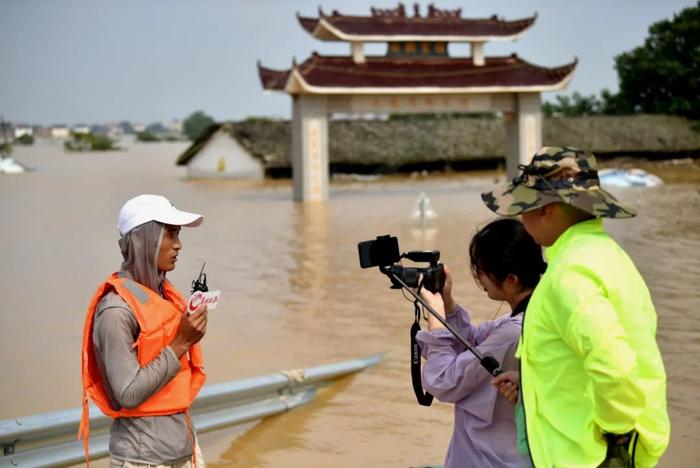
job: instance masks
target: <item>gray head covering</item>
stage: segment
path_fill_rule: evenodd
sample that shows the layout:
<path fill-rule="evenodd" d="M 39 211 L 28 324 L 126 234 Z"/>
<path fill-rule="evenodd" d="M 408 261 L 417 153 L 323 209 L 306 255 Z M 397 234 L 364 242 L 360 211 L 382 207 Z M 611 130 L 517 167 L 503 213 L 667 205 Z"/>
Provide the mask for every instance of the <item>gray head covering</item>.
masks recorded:
<path fill-rule="evenodd" d="M 164 227 L 161 223 L 154 221 L 149 221 L 132 229 L 118 240 L 123 258 L 120 273 L 127 277 L 156 292 L 160 292 L 160 287 L 165 278 L 165 272 L 158 272 L 157 263 Z"/>

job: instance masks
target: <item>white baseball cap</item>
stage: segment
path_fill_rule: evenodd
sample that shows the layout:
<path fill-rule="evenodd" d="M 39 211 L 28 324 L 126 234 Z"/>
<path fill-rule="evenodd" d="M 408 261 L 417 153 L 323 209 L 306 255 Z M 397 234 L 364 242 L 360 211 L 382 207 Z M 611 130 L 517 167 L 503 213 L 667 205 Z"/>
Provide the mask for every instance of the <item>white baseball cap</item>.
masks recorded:
<path fill-rule="evenodd" d="M 144 194 L 128 200 L 122 207 L 118 216 L 118 228 L 121 235 L 124 236 L 134 228 L 150 221 L 156 221 L 164 224 L 191 227 L 196 227 L 202 224 L 203 220 L 203 215 L 178 210 L 174 206 L 166 197 L 158 195 Z"/>

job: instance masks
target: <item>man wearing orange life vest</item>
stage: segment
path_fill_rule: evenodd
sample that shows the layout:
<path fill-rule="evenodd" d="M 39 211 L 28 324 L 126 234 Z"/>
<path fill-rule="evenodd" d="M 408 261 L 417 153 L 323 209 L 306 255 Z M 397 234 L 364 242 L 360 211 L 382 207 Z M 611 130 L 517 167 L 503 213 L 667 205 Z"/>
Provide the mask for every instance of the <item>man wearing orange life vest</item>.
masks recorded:
<path fill-rule="evenodd" d="M 85 441 L 87 457 L 89 430 L 88 397 L 107 415 L 114 418 L 110 433 L 110 467 L 168 466 L 180 468 L 205 466 L 189 416 L 189 408 L 205 380 L 202 356 L 198 343 L 205 334 L 207 321 L 206 305 L 189 315 L 185 315 L 185 300 L 165 277 L 166 272 L 173 270 L 181 247 L 179 233 L 181 226 L 198 227 L 204 219 L 201 215 L 177 210 L 165 197 L 154 195 L 140 195 L 126 202 L 121 209 L 118 218 L 119 240 L 123 261 L 119 272 L 113 274 L 98 288 L 88 309 L 84 329 L 82 353 L 83 409 L 80 432 Z"/>

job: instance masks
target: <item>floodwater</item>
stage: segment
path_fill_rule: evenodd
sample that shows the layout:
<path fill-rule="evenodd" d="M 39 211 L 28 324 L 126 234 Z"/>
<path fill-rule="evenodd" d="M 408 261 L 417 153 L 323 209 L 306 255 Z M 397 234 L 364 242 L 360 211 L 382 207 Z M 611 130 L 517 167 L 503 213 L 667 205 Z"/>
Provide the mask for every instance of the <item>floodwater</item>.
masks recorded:
<path fill-rule="evenodd" d="M 437 248 L 454 273 L 456 299 L 471 310 L 477 321 L 491 319 L 508 308 L 489 300 L 471 279 L 467 264 L 467 243 L 477 227 L 493 217 L 480 201 L 479 193 L 493 185 L 495 173 L 385 178 L 374 182 L 338 181 L 331 186 L 331 203 L 305 206 L 291 202 L 291 182 L 188 181 L 174 162 L 184 143 L 134 144 L 126 152 L 65 154 L 58 145 L 42 143 L 30 148 L 17 148 L 15 158 L 39 170 L 26 175 L 0 176 L 0 292 L 2 376 L 0 380 L 0 419 L 74 407 L 80 405 L 80 343 L 85 309 L 97 284 L 120 265 L 115 217 L 123 201 L 140 193 L 164 193 L 180 208 L 205 214 L 202 228 L 182 231 L 184 247 L 170 280 L 185 292 L 206 259 L 209 288 L 224 290 L 220 306 L 212 313 L 203 343 L 209 384 L 385 353 L 382 363 L 323 389 L 310 405 L 270 418 L 247 430 L 229 429 L 202 436 L 201 442 L 209 466 L 256 467 L 399 467 L 442 462 L 451 432 L 451 406 L 437 402 L 427 409 L 415 403 L 409 376 L 409 329 L 412 322 L 412 306 L 378 271 L 359 269 L 356 243 L 388 232 L 399 237 L 402 250 Z M 608 222 L 609 230 L 636 262 L 651 289 L 658 312 L 658 337 L 669 377 L 668 396 L 672 425 L 672 442 L 660 466 L 692 466 L 700 458 L 700 321 L 700 170 L 696 163 L 652 167 L 668 184 L 660 188 L 617 190 L 619 198 L 640 208 L 641 215 L 631 220 Z M 420 191 L 426 191 L 439 217 L 423 229 L 409 217 Z"/>

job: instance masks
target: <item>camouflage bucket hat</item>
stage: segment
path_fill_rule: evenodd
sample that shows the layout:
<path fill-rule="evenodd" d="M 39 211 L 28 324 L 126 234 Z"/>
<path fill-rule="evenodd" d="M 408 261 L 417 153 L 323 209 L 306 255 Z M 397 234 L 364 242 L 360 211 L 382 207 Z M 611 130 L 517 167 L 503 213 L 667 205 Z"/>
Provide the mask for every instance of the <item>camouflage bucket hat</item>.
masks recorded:
<path fill-rule="evenodd" d="M 562 202 L 578 208 L 597 217 L 614 218 L 628 218 L 636 216 L 636 210 L 622 206 L 613 195 L 601 188 L 594 155 L 571 147 L 543 147 L 534 155 L 530 164 L 519 166 L 523 173 L 510 183 L 501 186 L 490 192 L 482 192 L 482 199 L 487 207 L 498 214 L 512 216 L 533 210 L 551 203 Z"/>

